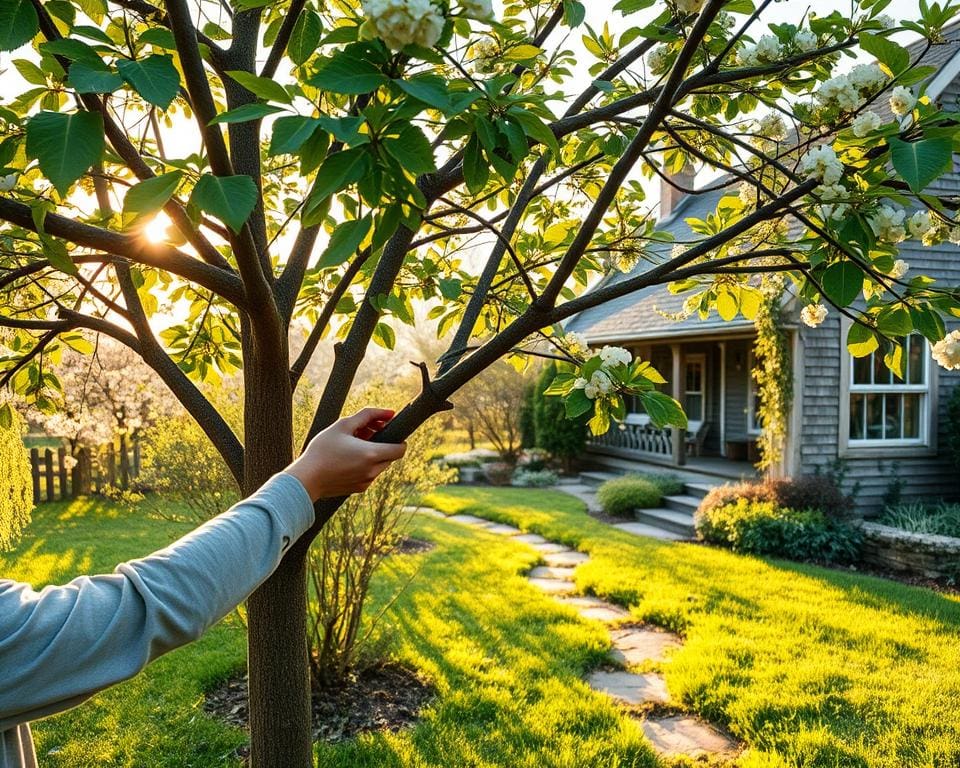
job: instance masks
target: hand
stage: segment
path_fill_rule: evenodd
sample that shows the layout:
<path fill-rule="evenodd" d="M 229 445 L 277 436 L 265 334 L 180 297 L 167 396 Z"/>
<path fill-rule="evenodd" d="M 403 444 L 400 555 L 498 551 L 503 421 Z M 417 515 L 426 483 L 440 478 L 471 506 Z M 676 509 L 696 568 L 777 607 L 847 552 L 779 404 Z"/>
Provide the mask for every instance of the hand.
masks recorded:
<path fill-rule="evenodd" d="M 395 411 L 375 408 L 365 408 L 353 416 L 341 419 L 314 437 L 301 455 L 284 471 L 300 480 L 312 500 L 347 495 L 366 489 L 388 465 L 405 454 L 406 444 L 373 443 L 368 440 L 383 429 L 393 416 Z"/>

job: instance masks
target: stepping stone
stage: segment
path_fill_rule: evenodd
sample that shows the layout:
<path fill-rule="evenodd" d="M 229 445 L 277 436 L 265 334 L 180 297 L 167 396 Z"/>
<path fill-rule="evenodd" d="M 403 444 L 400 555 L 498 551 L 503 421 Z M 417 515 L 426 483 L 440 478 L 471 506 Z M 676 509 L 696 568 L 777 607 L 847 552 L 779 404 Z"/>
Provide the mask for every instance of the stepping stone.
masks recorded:
<path fill-rule="evenodd" d="M 597 620 L 610 623 L 624 620 L 630 616 L 628 612 L 616 605 L 591 597 L 564 598 L 563 602 L 575 608 L 582 618 L 593 620 Z"/>
<path fill-rule="evenodd" d="M 438 519 L 446 519 L 447 516 L 438 510 L 432 508 L 420 506 L 422 507 L 404 507 L 404 512 L 412 514 L 417 514 Z"/>
<path fill-rule="evenodd" d="M 687 540 L 684 536 L 674 532 L 665 530 L 651 525 L 637 522 L 626 522 L 622 523 L 614 524 L 613 527 L 633 535 L 642 536 L 667 541 L 676 541 Z"/>
<path fill-rule="evenodd" d="M 575 592 L 576 588 L 574 583 L 569 581 L 547 578 L 528 578 L 529 583 L 545 592 L 552 594 L 563 594 Z"/>
<path fill-rule="evenodd" d="M 578 565 L 590 559 L 588 554 L 568 549 L 553 553 L 546 553 L 543 558 L 547 565 L 554 567 L 566 567 Z"/>
<path fill-rule="evenodd" d="M 646 736 L 661 755 L 672 757 L 686 755 L 694 757 L 702 755 L 731 755 L 737 751 L 736 743 L 699 719 L 687 716 L 673 716 L 661 718 L 646 719 L 641 725 Z"/>
<path fill-rule="evenodd" d="M 509 536 L 514 536 L 523 532 L 520 529 L 506 524 L 495 523 L 486 527 L 486 530 L 492 533 Z"/>
<path fill-rule="evenodd" d="M 537 534 L 529 533 L 516 536 L 513 540 L 532 545 L 540 545 L 550 543 L 547 539 Z"/>
<path fill-rule="evenodd" d="M 613 647 L 610 653 L 611 659 L 620 664 L 627 665 L 636 665 L 647 661 L 660 662 L 666 660 L 668 650 L 681 646 L 679 638 L 670 633 L 647 628 L 628 628 L 611 629 L 611 636 Z"/>
<path fill-rule="evenodd" d="M 588 676 L 586 682 L 595 690 L 605 693 L 612 698 L 620 702 L 631 705 L 638 705 L 646 703 L 666 704 L 669 700 L 669 695 L 663 678 L 656 674 L 637 674 L 621 671 L 608 672 L 604 671 L 595 671 Z"/>
<path fill-rule="evenodd" d="M 568 581 L 572 580 L 575 568 L 571 567 L 561 567 L 539 566 L 532 569 L 528 575 L 531 578 L 555 579 Z"/>
<path fill-rule="evenodd" d="M 469 514 L 456 514 L 448 517 L 449 520 L 467 525 L 485 527 L 492 525 L 494 524 L 489 521 Z"/>
<path fill-rule="evenodd" d="M 568 548 L 561 544 L 550 542 L 545 542 L 541 544 L 531 544 L 532 548 L 544 554 L 549 554 L 568 551 Z"/>

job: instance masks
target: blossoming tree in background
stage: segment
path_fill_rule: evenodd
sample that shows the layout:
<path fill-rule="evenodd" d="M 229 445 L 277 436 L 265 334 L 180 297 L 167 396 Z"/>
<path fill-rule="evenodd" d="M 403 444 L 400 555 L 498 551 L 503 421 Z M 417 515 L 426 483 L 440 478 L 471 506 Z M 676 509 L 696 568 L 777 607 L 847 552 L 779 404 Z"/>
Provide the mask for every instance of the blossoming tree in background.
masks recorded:
<path fill-rule="evenodd" d="M 935 44 L 954 11 L 922 3 L 919 18 L 895 23 L 866 0 L 849 11 L 769 26 L 759 20 L 771 0 L 616 0 L 614 34 L 605 23 L 611 8 L 577 1 L 506 0 L 496 17 L 485 0 L 346 0 L 333 5 L 307 0 L 162 0 L 24 0 L 0 5 L 0 44 L 28 86 L 0 103 L 0 260 L 0 325 L 13 330 L 2 369 L 20 395 L 42 402 L 58 384 L 45 363 L 64 336 L 79 332 L 109 336 L 139 354 L 203 428 L 248 493 L 291 460 L 294 391 L 322 337 L 337 337 L 336 354 L 312 420 L 311 436 L 338 418 L 369 345 L 393 346 L 397 324 L 414 323 L 413 301 L 427 302 L 439 335 L 452 340 L 439 361 L 422 361 L 423 387 L 380 437 L 400 440 L 448 404 L 448 398 L 500 357 L 542 350 L 545 337 L 570 369 L 555 386 L 572 415 L 591 413 L 597 430 L 623 413 L 623 396 L 636 393 L 657 425 L 685 423 L 677 404 L 654 389 L 661 375 L 618 348 L 591 352 L 559 332 L 561 322 L 582 310 L 661 282 L 688 293 L 687 311 L 753 317 L 771 281 L 792 285 L 813 324 L 830 308 L 855 319 L 847 343 L 855 356 L 882 348 L 889 366 L 902 366 L 902 338 L 915 330 L 943 345 L 945 316 L 960 312 L 955 292 L 897 264 L 897 243 L 910 236 L 932 243 L 954 235 L 953 208 L 923 191 L 950 166 L 956 123 L 914 89 L 930 73 L 888 36 L 905 28 Z M 311 765 L 304 567 L 309 543 L 342 502 L 326 499 L 317 505 L 317 523 L 248 603 L 252 765 L 296 768 Z M 710 184 L 735 184 L 708 219 L 691 222 L 697 237 L 665 251 L 640 179 L 671 174 L 689 164 Z M 244 381 L 243 444 L 195 382 L 240 368 Z M 646 264 L 623 281 L 593 284 L 607 266 L 629 269 Z M 588 53 L 575 54 L 566 42 L 574 29 Z M 886 119 L 875 106 L 887 101 L 898 119 Z M 304 335 L 291 362 L 290 337 Z"/>

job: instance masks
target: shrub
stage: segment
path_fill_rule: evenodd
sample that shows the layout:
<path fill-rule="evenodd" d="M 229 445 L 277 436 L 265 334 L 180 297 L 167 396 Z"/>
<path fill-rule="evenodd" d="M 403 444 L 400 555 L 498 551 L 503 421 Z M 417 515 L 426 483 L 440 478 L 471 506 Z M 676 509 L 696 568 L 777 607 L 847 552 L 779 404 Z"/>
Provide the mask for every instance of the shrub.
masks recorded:
<path fill-rule="evenodd" d="M 843 518 L 849 515 L 852 508 L 852 499 L 844 495 L 828 475 L 812 475 L 788 479 L 767 479 L 762 481 L 723 485 L 712 489 L 699 505 L 698 514 L 707 514 L 717 507 L 736 503 L 741 499 L 759 502 L 770 502 L 784 508 L 816 510 L 831 518 Z"/>
<path fill-rule="evenodd" d="M 514 468 L 512 464 L 504 462 L 492 462 L 484 465 L 484 474 L 487 480 L 490 484 L 500 486 L 509 485 L 512 479 Z"/>
<path fill-rule="evenodd" d="M 522 468 L 518 468 L 513 474 L 512 479 L 512 484 L 521 487 L 549 487 L 557 484 L 559 478 L 555 472 L 546 469 L 530 470 Z"/>
<path fill-rule="evenodd" d="M 0 421 L 0 551 L 9 550 L 16 546 L 25 528 L 30 523 L 33 506 L 31 471 L 27 452 L 22 440 L 23 424 L 20 416 L 8 402 L 0 406 L 0 413 L 3 417 Z"/>
<path fill-rule="evenodd" d="M 878 521 L 882 524 L 892 526 L 909 532 L 938 535 L 960 538 L 960 504 L 941 503 L 931 506 L 918 503 L 897 505 L 887 509 Z"/>
<path fill-rule="evenodd" d="M 820 510 L 796 510 L 780 506 L 772 501 L 741 498 L 734 502 L 713 506 L 707 511 L 698 513 L 696 524 L 698 536 L 703 541 L 729 547 L 736 552 L 782 557 L 794 560 L 841 564 L 856 561 L 862 537 L 858 530 L 842 522 L 829 518 Z"/>
<path fill-rule="evenodd" d="M 527 450 L 520 454 L 517 463 L 518 467 L 528 471 L 540 471 L 548 468 L 550 457 L 545 450 L 533 448 L 534 449 Z"/>
<path fill-rule="evenodd" d="M 519 424 L 521 436 L 521 449 L 530 449 L 536 447 L 536 431 L 534 409 L 535 411 L 536 391 L 536 383 L 530 383 L 524 388 L 523 398 L 519 418 Z"/>
<path fill-rule="evenodd" d="M 658 473 L 638 473 L 637 476 L 647 479 L 659 488 L 662 496 L 669 496 L 682 493 L 684 486 L 683 482 L 677 475 Z"/>
<path fill-rule="evenodd" d="M 615 516 L 629 516 L 636 509 L 657 507 L 661 502 L 663 494 L 658 486 L 645 477 L 634 475 L 629 475 L 604 482 L 597 491 L 597 498 L 606 513 Z"/>
<path fill-rule="evenodd" d="M 543 370 L 535 388 L 533 413 L 537 447 L 542 449 L 563 462 L 566 469 L 570 468 L 572 461 L 582 453 L 586 444 L 586 416 L 570 419 L 566 417 L 565 407 L 563 398 L 543 395 L 558 373 L 556 364 L 550 363 Z"/>

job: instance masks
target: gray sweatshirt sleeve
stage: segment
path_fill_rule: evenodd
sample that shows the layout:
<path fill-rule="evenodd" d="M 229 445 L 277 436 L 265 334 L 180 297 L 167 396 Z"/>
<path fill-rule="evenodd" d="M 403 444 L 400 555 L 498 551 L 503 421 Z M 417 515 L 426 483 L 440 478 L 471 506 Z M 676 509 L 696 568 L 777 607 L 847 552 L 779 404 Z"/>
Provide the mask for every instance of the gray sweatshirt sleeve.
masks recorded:
<path fill-rule="evenodd" d="M 288 547 L 307 530 L 314 520 L 313 506 L 300 481 L 283 472 L 270 479 L 258 492 L 169 546 L 146 557 L 119 565 L 112 574 L 77 578 L 66 585 L 47 587 L 38 592 L 24 584 L 0 580 L 0 731 L 69 708 L 108 686 L 133 676 L 156 657 L 197 638 L 241 602 L 274 571 Z"/>

